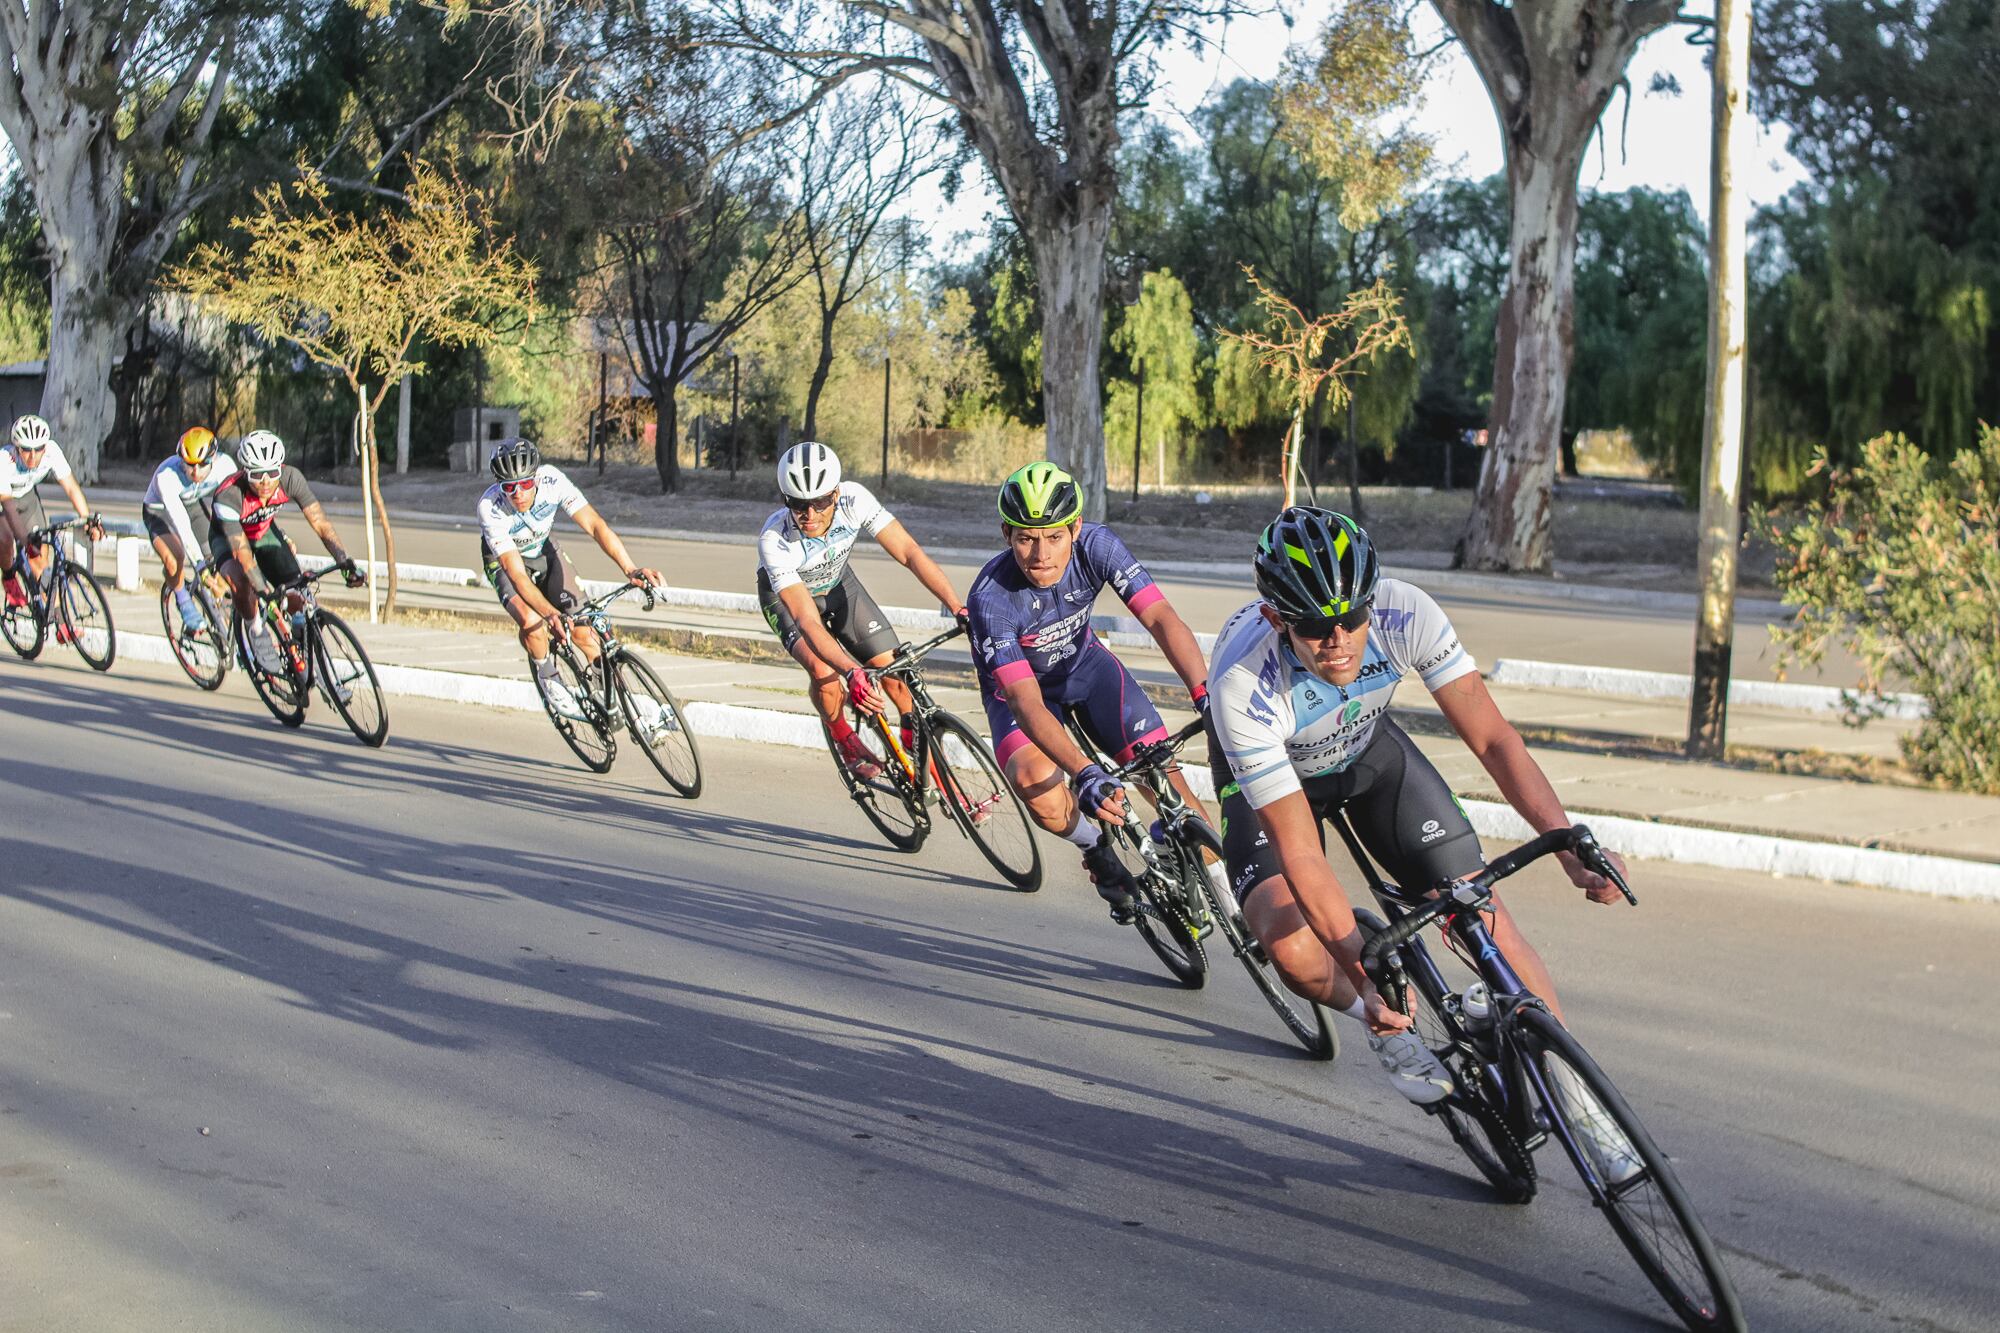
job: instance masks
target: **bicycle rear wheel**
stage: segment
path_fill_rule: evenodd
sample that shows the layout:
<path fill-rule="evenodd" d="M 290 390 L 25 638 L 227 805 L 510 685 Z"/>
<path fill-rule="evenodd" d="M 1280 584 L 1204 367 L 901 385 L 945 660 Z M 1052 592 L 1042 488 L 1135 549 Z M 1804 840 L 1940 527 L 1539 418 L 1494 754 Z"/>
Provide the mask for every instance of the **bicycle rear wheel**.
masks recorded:
<path fill-rule="evenodd" d="M 1199 853 L 1205 849 L 1215 855 L 1219 869 L 1222 850 L 1220 839 L 1204 819 L 1191 815 L 1182 826 L 1187 853 L 1202 869 L 1202 887 L 1217 926 L 1258 989 L 1291 1034 L 1315 1060 L 1331 1060 L 1338 1054 L 1339 1042 L 1324 1007 L 1293 992 L 1285 984 L 1261 944 L 1250 931 L 1232 898 L 1221 893 L 1210 877 L 1211 867 Z"/>
<path fill-rule="evenodd" d="M 115 660 L 116 642 L 111 610 L 99 584 L 90 571 L 70 563 L 66 568 L 58 600 L 58 614 L 79 654 L 88 665 L 99 672 L 107 671 Z"/>
<path fill-rule="evenodd" d="M 936 783 L 933 793 L 952 819 L 970 837 L 986 860 L 1016 889 L 1032 893 L 1042 886 L 1042 864 L 1034 824 L 983 740 L 962 719 L 941 710 L 929 716 L 931 770 Z"/>
<path fill-rule="evenodd" d="M 551 645 L 551 653 L 557 665 L 556 680 L 568 692 L 568 700 L 558 700 L 549 680 L 530 670 L 549 719 L 567 745 L 592 772 L 607 772 L 615 759 L 616 745 L 613 723 L 591 687 L 590 669 L 571 645 L 565 642 Z"/>
<path fill-rule="evenodd" d="M 256 693 L 275 718 L 286 727 L 296 728 L 302 725 L 308 700 L 308 688 L 302 675 L 296 674 L 290 669 L 291 658 L 288 647 L 279 644 L 280 659 L 288 666 L 282 673 L 270 673 L 259 665 L 249 645 L 247 624 L 239 617 L 238 634 L 247 673 Z"/>
<path fill-rule="evenodd" d="M 696 740 L 680 704 L 647 663 L 628 650 L 621 650 L 613 672 L 617 693 L 630 736 L 667 783 L 680 796 L 691 799 L 698 797 L 704 785 Z"/>
<path fill-rule="evenodd" d="M 6 605 L 0 600 L 0 634 L 20 657 L 31 661 L 39 655 L 45 640 L 45 625 L 28 602 L 18 606 Z M 20 588 L 25 598 L 27 594 L 22 580 L 9 571 L 4 578 Z"/>
<path fill-rule="evenodd" d="M 320 656 L 317 666 L 322 689 L 356 738 L 369 747 L 383 746 L 388 733 L 386 706 L 372 663 L 349 626 L 335 614 L 320 608 L 315 617 L 317 632 L 314 637 Z"/>
<path fill-rule="evenodd" d="M 1543 1008 L 1531 1005 L 1517 1011 L 1515 1037 L 1555 1132 L 1571 1158 L 1585 1186 L 1629 1252 L 1680 1319 L 1694 1330 L 1745 1328 L 1742 1310 L 1712 1241 L 1669 1164 L 1620 1093 L 1573 1035 Z"/>
<path fill-rule="evenodd" d="M 200 622 L 199 628 L 190 629 L 180 614 L 173 588 L 163 584 L 160 600 L 162 624 L 174 656 L 192 682 L 205 691 L 218 690 L 226 677 L 231 657 L 230 638 L 225 620 L 208 591 L 199 581 L 190 579 L 185 587 Z"/>
<path fill-rule="evenodd" d="M 877 772 L 869 777 L 855 774 L 844 760 L 828 726 L 822 731 L 842 782 L 862 813 L 897 851 L 914 852 L 924 844 L 932 825 L 910 774 L 924 763 L 923 730 L 915 732 L 915 753 L 908 754 L 911 769 L 889 749 L 884 720 L 864 715 L 850 704 L 845 709 L 846 720 L 854 729 Z"/>

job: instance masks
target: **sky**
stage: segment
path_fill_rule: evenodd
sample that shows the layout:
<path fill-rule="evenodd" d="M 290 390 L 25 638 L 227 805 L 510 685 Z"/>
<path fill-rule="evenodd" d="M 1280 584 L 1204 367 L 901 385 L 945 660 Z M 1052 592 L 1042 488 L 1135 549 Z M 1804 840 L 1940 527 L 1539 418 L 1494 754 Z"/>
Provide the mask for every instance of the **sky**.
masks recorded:
<path fill-rule="evenodd" d="M 1709 163 L 1709 78 L 1702 49 L 1685 43 L 1686 28 L 1669 28 L 1643 42 L 1630 66 L 1631 99 L 1628 117 L 1623 95 L 1615 95 L 1580 175 L 1585 190 L 1619 191 L 1637 186 L 1686 191 L 1705 217 Z M 1158 116 L 1194 138 L 1187 116 L 1211 94 L 1238 78 L 1271 79 L 1276 73 L 1287 41 L 1311 41 L 1332 8 L 1332 0 L 1285 4 L 1296 20 L 1289 32 L 1277 16 L 1239 21 L 1228 29 L 1221 44 L 1198 54 L 1181 46 L 1161 53 L 1162 77 L 1152 103 Z M 1440 57 L 1416 120 L 1436 140 L 1439 172 L 1481 179 L 1501 169 L 1503 158 L 1497 122 L 1483 85 L 1463 50 L 1453 43 Z M 931 182 L 913 199 L 909 214 L 931 228 L 937 258 L 963 259 L 982 249 L 991 216 L 1005 211 L 976 163 L 955 201 L 946 201 Z M 1783 126 L 1767 129 L 1754 123 L 1753 168 L 1744 184 L 1753 207 L 1774 202 L 1805 176 L 1800 165 L 1786 152 Z M 1444 36 L 1442 23 L 1428 4 L 1416 9 L 1420 40 L 1427 44 Z M 1649 92 L 1656 74 L 1670 75 L 1682 89 L 1678 95 Z M 1713 4 L 1694 3 L 1689 9 L 1712 14 Z"/>

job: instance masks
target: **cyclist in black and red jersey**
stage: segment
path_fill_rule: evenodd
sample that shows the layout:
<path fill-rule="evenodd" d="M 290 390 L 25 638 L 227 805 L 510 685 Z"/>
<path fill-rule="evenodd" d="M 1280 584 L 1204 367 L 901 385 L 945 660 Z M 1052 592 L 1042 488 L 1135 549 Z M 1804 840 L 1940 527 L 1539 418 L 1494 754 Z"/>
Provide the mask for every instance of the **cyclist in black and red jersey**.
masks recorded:
<path fill-rule="evenodd" d="M 279 674 L 284 668 L 277 648 L 256 612 L 255 592 L 265 581 L 282 586 L 301 575 L 295 551 L 276 523 L 278 511 L 288 502 L 297 504 L 352 588 L 364 581 L 323 510 L 309 482 L 297 468 L 286 464 L 283 442 L 271 431 L 258 430 L 244 436 L 237 451 L 240 470 L 217 490 L 212 503 L 217 522 L 211 535 L 211 556 L 230 582 L 238 614 L 248 629 L 252 653 L 263 670 Z"/>

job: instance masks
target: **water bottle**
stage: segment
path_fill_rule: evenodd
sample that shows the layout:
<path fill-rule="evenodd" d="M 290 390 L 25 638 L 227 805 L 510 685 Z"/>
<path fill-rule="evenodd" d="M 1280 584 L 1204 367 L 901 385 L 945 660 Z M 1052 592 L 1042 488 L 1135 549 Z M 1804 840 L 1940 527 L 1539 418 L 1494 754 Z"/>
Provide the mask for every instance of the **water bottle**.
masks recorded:
<path fill-rule="evenodd" d="M 304 610 L 292 612 L 289 618 L 289 622 L 294 644 L 304 644 L 306 629 L 306 619 Z"/>
<path fill-rule="evenodd" d="M 1468 1027 L 1478 1029 L 1486 1027 L 1491 1022 L 1492 1006 L 1488 985 L 1483 980 L 1474 982 L 1465 989 L 1460 998 L 1460 1011 Z"/>

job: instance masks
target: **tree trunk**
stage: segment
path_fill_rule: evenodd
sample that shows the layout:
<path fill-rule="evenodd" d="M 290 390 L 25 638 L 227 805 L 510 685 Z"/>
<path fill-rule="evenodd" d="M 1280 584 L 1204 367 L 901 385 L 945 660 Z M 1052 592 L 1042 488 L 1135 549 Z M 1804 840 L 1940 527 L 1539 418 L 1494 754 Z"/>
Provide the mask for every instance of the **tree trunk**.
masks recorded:
<path fill-rule="evenodd" d="M 810 383 L 804 410 L 802 438 L 815 441 L 819 438 L 817 424 L 817 407 L 829 377 L 834 358 L 833 339 L 835 318 L 831 312 L 822 312 L 818 358 Z"/>
<path fill-rule="evenodd" d="M 671 380 L 664 380 L 651 386 L 656 410 L 655 443 L 656 468 L 665 494 L 677 494 L 680 473 L 677 444 L 678 426 L 677 384 Z"/>
<path fill-rule="evenodd" d="M 1358 440 L 1355 428 L 1355 410 L 1353 397 L 1350 392 L 1346 405 L 1346 444 L 1349 468 L 1348 487 L 1350 493 L 1351 515 L 1357 523 L 1366 524 L 1366 520 L 1360 489 L 1360 475 L 1358 455 Z"/>
<path fill-rule="evenodd" d="M 109 282 L 114 236 L 109 226 L 94 220 L 90 190 L 80 187 L 74 200 L 66 196 L 54 219 L 45 219 L 44 234 L 50 253 L 50 337 L 41 410 L 82 481 L 98 480 L 101 450 L 112 425 L 115 405 L 111 390 L 111 372 L 124 331 L 132 323 L 131 311 L 119 311 Z"/>
<path fill-rule="evenodd" d="M 1512 211 L 1509 275 L 1498 318 L 1490 438 L 1467 527 L 1457 546 L 1456 566 L 1481 570 L 1548 572 L 1552 565 L 1550 511 L 1571 352 L 1578 161 L 1537 155 L 1516 144 L 1508 162 Z"/>
<path fill-rule="evenodd" d="M 381 611 L 381 619 L 386 623 L 393 617 L 399 585 L 394 533 L 381 488 L 381 463 L 374 417 L 383 396 L 378 394 L 373 408 L 363 415 L 363 445 L 367 458 L 367 482 L 384 543 L 383 558 L 387 571 L 387 590 Z"/>
<path fill-rule="evenodd" d="M 1084 495 L 1084 518 L 1102 522 L 1106 508 L 1107 468 L 1104 439 L 1100 356 L 1103 337 L 1103 275 L 1111 217 L 1111 195 L 1095 201 L 1090 191 L 1078 190 L 1083 216 L 1030 230 L 1043 317 L 1042 384 L 1049 460 L 1073 474 Z"/>

